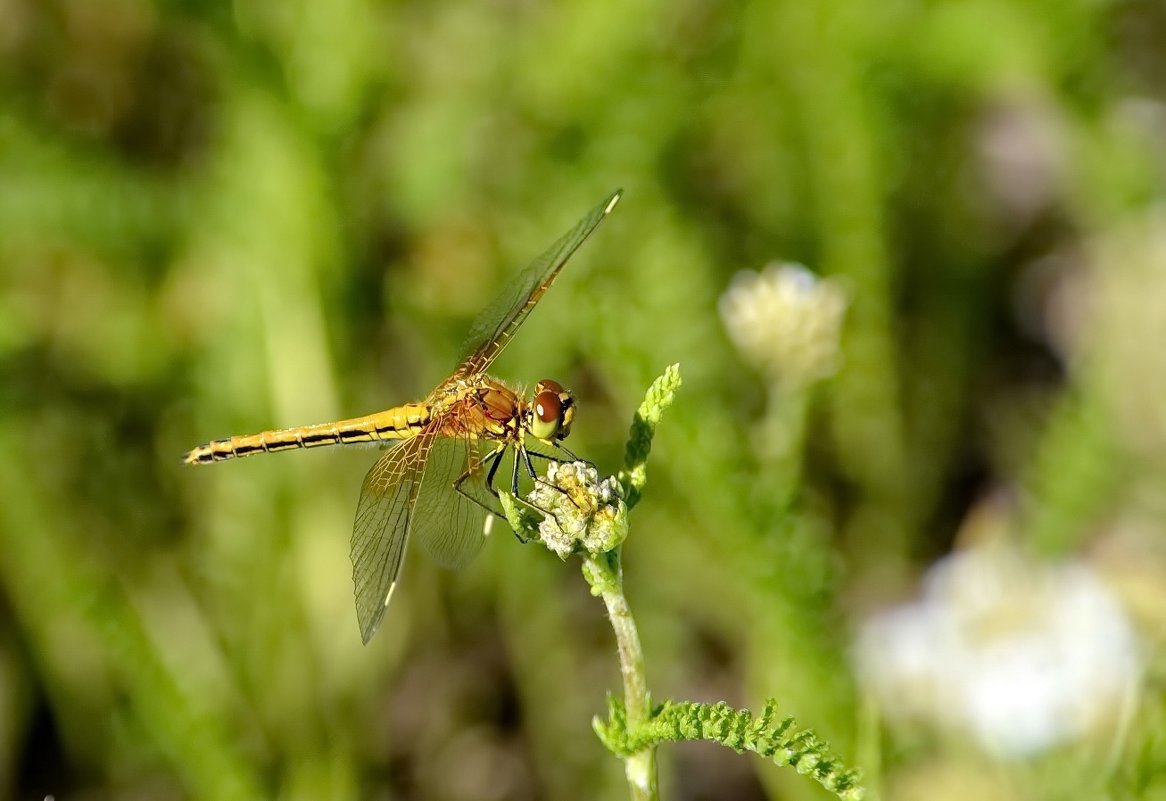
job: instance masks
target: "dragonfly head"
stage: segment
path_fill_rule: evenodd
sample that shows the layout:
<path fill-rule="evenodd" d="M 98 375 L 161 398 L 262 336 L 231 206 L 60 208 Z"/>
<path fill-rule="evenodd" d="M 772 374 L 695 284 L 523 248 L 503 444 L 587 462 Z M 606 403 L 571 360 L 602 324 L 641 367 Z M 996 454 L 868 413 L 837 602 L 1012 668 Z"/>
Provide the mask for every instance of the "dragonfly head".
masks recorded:
<path fill-rule="evenodd" d="M 536 384 L 534 396 L 531 406 L 531 414 L 528 426 L 531 434 L 538 439 L 548 442 L 554 442 L 564 439 L 568 436 L 575 412 L 573 397 L 570 392 L 553 380 L 542 380 Z"/>

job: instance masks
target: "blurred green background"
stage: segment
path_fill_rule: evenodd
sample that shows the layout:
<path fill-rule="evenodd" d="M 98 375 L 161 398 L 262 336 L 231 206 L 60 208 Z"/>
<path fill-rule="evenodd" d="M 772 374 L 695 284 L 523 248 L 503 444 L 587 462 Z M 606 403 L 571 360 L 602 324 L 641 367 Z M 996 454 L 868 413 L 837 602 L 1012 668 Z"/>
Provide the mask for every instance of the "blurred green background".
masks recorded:
<path fill-rule="evenodd" d="M 633 411 L 653 376 L 680 361 L 685 383 L 656 438 L 647 495 L 634 514 L 624 562 L 655 696 L 756 706 L 767 695 L 831 742 L 882 798 L 1166 798 L 1166 591 L 1166 212 L 1166 7 L 1156 0 L 899 2 L 496 2 L 0 0 L 0 795 L 13 798 L 560 799 L 625 797 L 621 764 L 602 750 L 589 725 L 620 681 L 609 627 L 572 563 L 499 535 L 469 569 L 451 574 L 415 552 L 383 629 L 362 648 L 352 605 L 348 541 L 358 488 L 374 452 L 331 448 L 192 469 L 178 463 L 184 450 L 215 437 L 361 414 L 420 397 L 452 368 L 470 321 L 503 282 L 616 186 L 627 194 L 494 367 L 497 376 L 526 385 L 553 376 L 574 389 L 580 407 L 570 446 L 614 473 Z M 1005 547 L 1028 574 L 1072 564 L 1104 585 L 1141 643 L 1124 694 L 1075 690 L 1090 724 L 1020 754 L 996 752 L 962 725 L 955 695 L 903 717 L 854 658 L 867 619 L 919 594 L 920 578 L 944 554 Z M 731 343 L 717 308 L 735 273 L 777 260 L 802 262 L 826 280 L 805 290 L 842 292 L 849 302 L 833 374 L 820 381 L 779 364 L 761 370 Z M 706 744 L 662 749 L 663 794 L 670 799 L 824 798 L 812 781 Z M 993 631 L 1042 631 L 1029 609 L 989 582 Z M 798 334 L 780 313 L 758 322 L 774 343 Z M 1050 651 L 1049 672 L 1072 662 Z"/>

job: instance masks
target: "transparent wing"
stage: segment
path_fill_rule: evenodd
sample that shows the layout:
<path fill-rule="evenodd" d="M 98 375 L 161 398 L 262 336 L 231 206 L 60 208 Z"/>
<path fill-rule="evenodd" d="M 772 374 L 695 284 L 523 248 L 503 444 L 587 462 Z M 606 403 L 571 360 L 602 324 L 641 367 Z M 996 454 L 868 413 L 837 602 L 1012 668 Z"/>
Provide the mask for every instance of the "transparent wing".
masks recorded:
<path fill-rule="evenodd" d="M 422 467 L 434 437 L 432 430 L 397 445 L 380 457 L 367 474 L 362 486 L 355 519 L 351 548 L 356 609 L 363 642 L 367 644 L 380 626 L 401 569 L 412 522 L 414 505 L 420 488 Z"/>
<path fill-rule="evenodd" d="M 454 377 L 484 372 L 504 348 L 515 331 L 551 285 L 569 258 L 612 210 L 621 196 L 621 190 L 617 190 L 585 216 L 569 231 L 512 280 L 494 301 L 482 311 L 473 324 L 463 348 L 462 363 Z"/>
<path fill-rule="evenodd" d="M 492 443 L 482 444 L 466 437 L 437 437 L 430 450 L 416 503 L 414 529 L 423 547 L 442 565 L 452 568 L 464 567 L 478 554 L 485 541 L 484 524 L 489 509 L 501 511 L 496 502 L 485 486 L 481 447 L 495 448 Z M 458 492 L 454 486 L 464 476 Z"/>

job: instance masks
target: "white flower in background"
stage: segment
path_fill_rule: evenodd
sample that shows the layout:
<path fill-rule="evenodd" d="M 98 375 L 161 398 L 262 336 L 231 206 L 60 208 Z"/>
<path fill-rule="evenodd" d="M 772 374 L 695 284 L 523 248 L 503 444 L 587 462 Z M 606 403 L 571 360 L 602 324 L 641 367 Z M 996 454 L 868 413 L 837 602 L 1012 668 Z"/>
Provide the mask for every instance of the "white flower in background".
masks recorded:
<path fill-rule="evenodd" d="M 1026 756 L 1084 736 L 1106 722 L 1116 720 L 1137 684 L 1140 668 L 1134 633 L 1121 607 L 1091 570 L 1079 563 L 1057 566 L 1026 561 L 1014 548 L 998 543 L 954 554 L 937 563 L 926 576 L 921 600 L 877 615 L 863 626 L 857 645 L 858 672 L 890 718 L 909 717 L 968 732 L 987 750 L 1006 756 Z"/>
<path fill-rule="evenodd" d="M 773 263 L 760 272 L 744 271 L 737 274 L 719 302 L 720 314 L 730 338 L 745 358 L 769 378 L 801 385 L 827 377 L 837 369 L 841 327 L 847 304 L 845 293 L 836 283 L 828 279 L 820 279 L 801 265 Z"/>

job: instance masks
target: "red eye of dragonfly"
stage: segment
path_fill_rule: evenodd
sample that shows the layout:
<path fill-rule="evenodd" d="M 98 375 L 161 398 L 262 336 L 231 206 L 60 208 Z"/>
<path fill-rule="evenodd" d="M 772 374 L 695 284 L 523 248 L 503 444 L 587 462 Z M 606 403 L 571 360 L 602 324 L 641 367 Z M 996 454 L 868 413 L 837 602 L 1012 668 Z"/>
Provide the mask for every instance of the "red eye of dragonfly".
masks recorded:
<path fill-rule="evenodd" d="M 530 432 L 540 440 L 549 441 L 556 436 L 563 421 L 563 404 L 560 398 L 561 389 L 557 391 L 544 387 L 549 383 L 544 381 L 539 383 L 539 390 L 533 400 L 534 412 L 530 425 Z"/>

